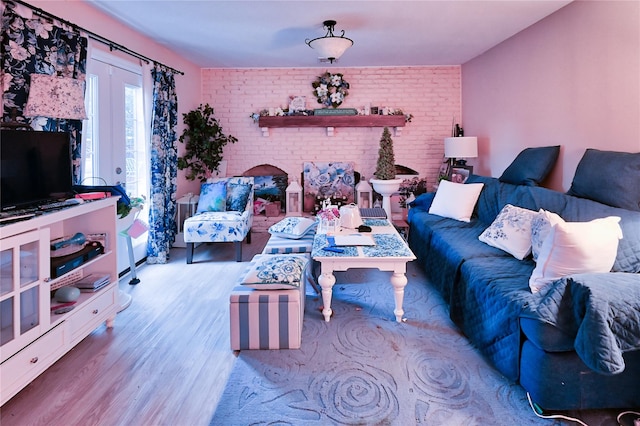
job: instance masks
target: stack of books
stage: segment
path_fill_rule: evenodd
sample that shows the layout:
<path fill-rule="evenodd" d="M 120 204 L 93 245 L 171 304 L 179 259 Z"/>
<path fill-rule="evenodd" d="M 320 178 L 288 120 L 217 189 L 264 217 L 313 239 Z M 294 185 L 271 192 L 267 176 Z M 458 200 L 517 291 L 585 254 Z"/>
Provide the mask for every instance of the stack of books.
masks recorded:
<path fill-rule="evenodd" d="M 110 280 L 110 275 L 106 273 L 91 273 L 73 284 L 73 286 L 77 287 L 82 292 L 94 292 L 109 284 Z"/>

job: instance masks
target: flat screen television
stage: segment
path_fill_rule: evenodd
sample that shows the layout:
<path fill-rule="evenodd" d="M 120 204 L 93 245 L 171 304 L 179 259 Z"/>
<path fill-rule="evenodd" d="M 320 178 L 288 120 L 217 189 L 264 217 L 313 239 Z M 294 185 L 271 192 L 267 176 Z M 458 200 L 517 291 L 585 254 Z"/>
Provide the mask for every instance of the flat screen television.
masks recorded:
<path fill-rule="evenodd" d="M 0 210 L 6 211 L 40 205 L 56 200 L 65 199 L 71 197 L 73 193 L 72 189 L 73 185 L 70 134 L 66 132 L 50 132 L 1 129 L 0 134 Z"/>

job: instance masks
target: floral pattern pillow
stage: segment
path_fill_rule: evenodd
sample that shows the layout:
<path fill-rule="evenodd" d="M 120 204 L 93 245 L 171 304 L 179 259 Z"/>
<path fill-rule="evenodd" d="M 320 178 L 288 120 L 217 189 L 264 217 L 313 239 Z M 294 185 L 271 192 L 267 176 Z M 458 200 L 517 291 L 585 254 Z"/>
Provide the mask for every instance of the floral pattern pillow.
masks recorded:
<path fill-rule="evenodd" d="M 236 211 L 241 212 L 245 210 L 252 187 L 252 184 L 236 183 L 227 183 L 226 208 L 227 211 Z"/>
<path fill-rule="evenodd" d="M 222 212 L 226 210 L 227 198 L 227 186 L 225 181 L 219 181 L 221 182 L 209 183 L 203 183 L 201 186 L 200 198 L 198 204 L 197 213 L 208 212 Z"/>
<path fill-rule="evenodd" d="M 316 227 L 317 222 L 309 218 L 297 217 L 288 217 L 271 226 L 268 230 L 269 233 L 276 236 L 291 239 L 299 239 L 301 238 Z"/>
<path fill-rule="evenodd" d="M 532 221 L 538 214 L 538 212 L 507 204 L 501 211 L 491 225 L 479 236 L 479 240 L 491 246 L 505 251 L 521 261 L 531 253 L 531 227 Z"/>
<path fill-rule="evenodd" d="M 560 216 L 555 213 L 540 209 L 537 215 L 533 219 L 531 225 L 531 240 L 533 260 L 537 262 L 538 257 L 543 244 L 549 233 L 553 225 L 560 223 L 565 221 Z"/>
<path fill-rule="evenodd" d="M 270 290 L 299 288 L 303 279 L 303 274 L 309 260 L 307 256 L 303 254 L 289 254 L 285 255 L 256 255 L 253 259 L 248 271 L 241 283 L 241 285 L 260 290 Z"/>

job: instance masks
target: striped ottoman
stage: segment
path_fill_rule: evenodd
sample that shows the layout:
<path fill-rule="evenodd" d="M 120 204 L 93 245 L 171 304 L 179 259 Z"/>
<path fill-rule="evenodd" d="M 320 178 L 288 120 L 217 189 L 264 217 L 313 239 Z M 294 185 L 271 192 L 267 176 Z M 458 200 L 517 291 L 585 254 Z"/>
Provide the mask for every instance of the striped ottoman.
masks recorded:
<path fill-rule="evenodd" d="M 242 285 L 236 286 L 232 291 L 230 297 L 230 341 L 232 350 L 261 349 L 300 349 L 305 300 L 305 287 L 307 272 L 306 267 L 300 277 L 300 286 L 290 289 L 278 289 L 260 290 Z M 249 274 L 255 262 L 264 257 L 272 258 L 301 257 L 306 259 L 308 264 L 309 255 L 295 254 L 291 255 L 256 255 L 247 269 Z"/>
<path fill-rule="evenodd" d="M 298 239 L 293 239 L 280 237 L 273 235 L 271 235 L 262 252 L 264 254 L 276 254 L 299 253 L 311 253 L 315 233 L 314 231 L 310 231 L 302 237 Z"/>

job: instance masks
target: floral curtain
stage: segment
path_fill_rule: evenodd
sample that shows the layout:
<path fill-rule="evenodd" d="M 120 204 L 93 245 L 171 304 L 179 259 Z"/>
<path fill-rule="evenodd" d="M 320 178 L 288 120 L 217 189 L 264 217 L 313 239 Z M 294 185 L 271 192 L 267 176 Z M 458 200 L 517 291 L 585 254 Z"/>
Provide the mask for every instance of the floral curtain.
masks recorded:
<path fill-rule="evenodd" d="M 31 126 L 34 130 L 70 132 L 72 141 L 72 155 L 74 166 L 74 179 L 77 184 L 80 180 L 82 121 L 40 117 L 28 118 L 24 116 L 24 109 L 27 102 L 32 74 L 44 74 L 85 80 L 87 51 L 87 38 L 82 36 L 72 29 L 61 27 L 41 17 L 25 18 L 17 13 L 16 6 L 9 2 L 5 2 L 2 17 L 2 56 L 3 122 L 8 122 L 14 120 Z"/>
<path fill-rule="evenodd" d="M 177 173 L 177 141 L 175 129 L 178 120 L 177 113 L 177 98 L 173 73 L 164 67 L 156 64 L 152 70 L 153 90 L 151 136 L 151 182 L 148 243 L 147 250 L 147 263 L 167 263 L 169 256 L 169 251 L 175 240 L 177 229 L 175 218 L 176 209 Z"/>

